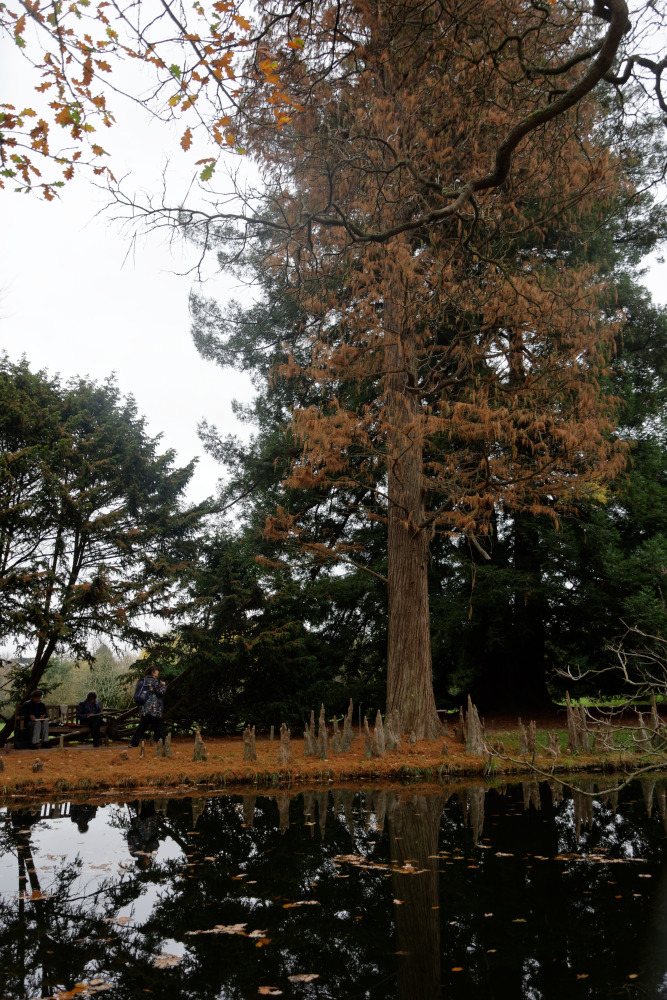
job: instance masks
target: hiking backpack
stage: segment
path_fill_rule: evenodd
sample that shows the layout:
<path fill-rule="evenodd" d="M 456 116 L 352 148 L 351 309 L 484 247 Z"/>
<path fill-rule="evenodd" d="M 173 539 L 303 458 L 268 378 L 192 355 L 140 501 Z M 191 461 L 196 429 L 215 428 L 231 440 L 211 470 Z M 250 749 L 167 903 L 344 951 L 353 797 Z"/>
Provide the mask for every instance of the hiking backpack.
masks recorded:
<path fill-rule="evenodd" d="M 142 678 L 137 681 L 133 697 L 133 699 L 136 705 L 141 706 L 145 705 L 149 692 L 147 689 L 146 678 Z"/>

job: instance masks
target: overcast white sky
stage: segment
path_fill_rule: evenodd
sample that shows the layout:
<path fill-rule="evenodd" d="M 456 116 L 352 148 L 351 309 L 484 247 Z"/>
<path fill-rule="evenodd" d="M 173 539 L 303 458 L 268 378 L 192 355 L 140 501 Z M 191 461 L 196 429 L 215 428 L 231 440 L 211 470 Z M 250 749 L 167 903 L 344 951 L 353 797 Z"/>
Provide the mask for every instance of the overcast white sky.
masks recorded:
<path fill-rule="evenodd" d="M 222 469 L 204 453 L 195 428 L 204 417 L 224 431 L 249 432 L 246 426 L 238 425 L 231 411 L 232 398 L 250 399 L 251 390 L 248 378 L 200 359 L 191 340 L 188 298 L 195 279 L 183 274 L 196 260 L 193 249 L 180 243 L 170 248 L 164 236 L 144 236 L 128 259 L 129 238 L 107 213 L 95 215 L 108 198 L 82 178 L 63 188 L 60 201 L 48 203 L 35 196 L 14 194 L 10 186 L 0 193 L 0 348 L 16 360 L 24 353 L 34 369 L 46 368 L 65 377 L 80 375 L 102 380 L 115 371 L 121 392 L 135 396 L 139 412 L 147 417 L 150 434 L 162 434 L 164 447 L 177 449 L 179 463 L 201 456 L 188 495 L 197 501 L 213 493 Z M 118 111 L 119 124 L 103 135 L 103 147 L 113 152 L 112 170 L 119 177 L 132 170 L 135 189 L 160 190 L 163 164 L 170 156 L 178 178 L 173 192 L 185 191 L 195 167 L 177 145 L 182 128 L 172 132 L 142 116 L 129 103 Z M 21 60 L 5 46 L 0 64 L 0 93 L 26 106 L 37 80 L 27 77 Z M 248 292 L 227 276 L 213 276 L 200 290 L 208 296 L 224 300 L 231 296 L 247 298 Z"/>
<path fill-rule="evenodd" d="M 184 263 L 155 239 L 146 239 L 129 261 L 124 259 L 129 247 L 114 224 L 103 218 L 93 218 L 94 202 L 82 184 L 77 195 L 67 189 L 60 204 L 46 204 L 35 199 L 6 193 L 0 195 L 4 237 L 0 249 L 2 297 L 0 301 L 0 347 L 16 360 L 25 352 L 33 368 L 46 368 L 65 377 L 79 374 L 101 380 L 114 371 L 123 394 L 133 394 L 152 434 L 162 433 L 164 446 L 176 448 L 181 463 L 203 452 L 196 431 L 197 422 L 204 416 L 223 429 L 234 429 L 230 403 L 233 396 L 248 397 L 249 385 L 243 376 L 227 372 L 199 358 L 189 333 L 188 296 L 193 280 L 173 273 Z M 203 456 L 192 484 L 191 497 L 198 499 L 211 494 L 221 470 L 209 457 Z M 205 285 L 205 294 L 228 296 L 230 282 L 218 281 Z"/>

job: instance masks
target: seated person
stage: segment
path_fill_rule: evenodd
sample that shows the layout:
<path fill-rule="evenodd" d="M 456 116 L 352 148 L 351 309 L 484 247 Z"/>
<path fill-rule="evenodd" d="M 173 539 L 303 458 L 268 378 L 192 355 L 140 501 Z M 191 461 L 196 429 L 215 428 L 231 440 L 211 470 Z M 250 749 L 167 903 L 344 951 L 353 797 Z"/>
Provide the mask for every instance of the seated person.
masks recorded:
<path fill-rule="evenodd" d="M 33 749 L 44 748 L 48 745 L 49 733 L 49 718 L 46 706 L 42 701 L 42 690 L 34 690 L 29 701 L 26 701 L 22 707 L 22 714 L 25 720 L 30 745 Z"/>
<path fill-rule="evenodd" d="M 93 745 L 96 747 L 100 746 L 100 729 L 102 722 L 102 710 L 95 691 L 90 691 L 85 699 L 80 702 L 77 707 L 76 716 L 77 723 L 88 726 L 91 731 L 93 739 Z"/>

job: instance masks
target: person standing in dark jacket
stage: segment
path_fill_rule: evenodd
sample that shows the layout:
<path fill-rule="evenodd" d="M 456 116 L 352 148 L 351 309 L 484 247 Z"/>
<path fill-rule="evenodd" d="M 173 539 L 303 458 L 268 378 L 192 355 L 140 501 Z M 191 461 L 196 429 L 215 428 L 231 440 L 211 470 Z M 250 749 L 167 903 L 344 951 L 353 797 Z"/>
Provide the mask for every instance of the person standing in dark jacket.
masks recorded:
<path fill-rule="evenodd" d="M 148 667 L 142 683 L 142 694 L 146 694 L 146 699 L 140 708 L 141 718 L 128 746 L 136 747 L 145 736 L 149 728 L 153 729 L 156 741 L 164 738 L 163 716 L 164 712 L 163 696 L 166 690 L 166 683 L 158 681 L 159 671 L 157 667 Z"/>
<path fill-rule="evenodd" d="M 101 706 L 97 699 L 97 693 L 91 690 L 85 699 L 78 704 L 76 714 L 77 723 L 87 726 L 91 731 L 93 739 L 93 744 L 96 748 L 100 746 L 100 729 L 102 721 L 102 711 Z"/>

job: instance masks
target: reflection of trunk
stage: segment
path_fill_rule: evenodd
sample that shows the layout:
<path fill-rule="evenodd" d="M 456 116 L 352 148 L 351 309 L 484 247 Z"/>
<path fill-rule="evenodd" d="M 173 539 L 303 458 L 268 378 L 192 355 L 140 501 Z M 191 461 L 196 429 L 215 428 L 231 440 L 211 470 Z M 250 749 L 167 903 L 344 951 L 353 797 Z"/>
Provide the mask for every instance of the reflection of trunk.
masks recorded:
<path fill-rule="evenodd" d="M 386 379 L 388 495 L 388 624 L 387 711 L 397 712 L 403 731 L 414 731 L 418 738 L 435 738 L 440 732 L 433 691 L 428 586 L 429 539 L 426 532 L 419 528 L 425 515 L 422 485 L 422 448 L 416 364 L 409 335 L 402 328 L 403 305 L 395 300 L 401 290 L 399 281 L 388 274 L 385 279 L 384 320 Z"/>
<path fill-rule="evenodd" d="M 392 877 L 393 898 L 404 901 L 394 905 L 398 959 L 398 1000 L 437 1000 L 441 997 L 440 980 L 440 925 L 437 859 L 429 856 L 437 854 L 443 801 L 440 796 L 415 796 L 404 800 L 398 793 L 390 799 L 388 807 L 391 858 L 393 866 L 402 867 L 407 863 L 424 872 L 415 875 L 394 873 Z"/>
<path fill-rule="evenodd" d="M 464 824 L 467 827 L 469 823 L 473 836 L 473 842 L 476 847 L 483 831 L 485 811 L 485 800 L 486 788 L 482 785 L 469 787 L 463 790 L 461 796 Z"/>
<path fill-rule="evenodd" d="M 283 834 L 290 828 L 290 818 L 289 811 L 290 809 L 291 795 L 289 791 L 283 791 L 275 795 L 279 817 L 279 825 L 281 833 Z"/>
<path fill-rule="evenodd" d="M 651 918 L 649 924 L 650 930 L 646 937 L 641 963 L 643 990 L 645 996 L 664 997 L 667 978 L 667 872 L 663 870 L 654 889 L 654 894 L 651 905 Z"/>
<path fill-rule="evenodd" d="M 49 930 L 49 922 L 45 913 L 41 887 L 36 871 L 31 849 L 30 837 L 26 836 L 25 841 L 19 845 L 18 857 L 19 861 L 19 891 L 21 896 L 30 900 L 36 925 L 39 929 L 39 933 L 36 953 L 30 956 L 29 963 L 31 970 L 41 969 L 41 994 L 45 997 L 52 993 L 49 982 L 49 952 L 52 943 L 48 934 Z M 22 905 L 22 920 L 25 920 L 25 909 Z M 30 889 L 26 884 L 26 874 Z M 24 961 L 22 968 L 26 968 Z"/>
<path fill-rule="evenodd" d="M 22 930 L 25 926 L 26 914 L 26 908 L 25 901 L 27 886 L 27 878 L 25 860 L 21 844 L 19 845 L 17 853 L 18 856 L 19 926 Z M 21 980 L 21 998 L 26 997 L 25 980 L 26 963 L 25 944 L 25 933 L 18 934 L 17 948 L 20 959 L 18 967 L 23 970 L 23 977 Z"/>
<path fill-rule="evenodd" d="M 243 820 L 243 825 L 248 829 L 254 829 L 254 817 L 256 801 L 256 795 L 244 795 L 242 798 Z"/>
<path fill-rule="evenodd" d="M 574 787 L 572 793 L 574 812 L 575 839 L 578 845 L 580 840 L 582 824 L 588 830 L 593 828 L 594 819 L 593 798 L 591 794 L 594 791 L 595 783 L 591 780 L 579 782 L 583 792 L 589 794 L 584 794 Z"/>
<path fill-rule="evenodd" d="M 353 817 L 354 799 L 354 792 L 349 789 L 343 789 L 340 793 L 340 805 L 344 815 L 347 828 L 350 835 L 351 842 L 354 842 L 354 821 Z"/>

